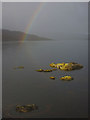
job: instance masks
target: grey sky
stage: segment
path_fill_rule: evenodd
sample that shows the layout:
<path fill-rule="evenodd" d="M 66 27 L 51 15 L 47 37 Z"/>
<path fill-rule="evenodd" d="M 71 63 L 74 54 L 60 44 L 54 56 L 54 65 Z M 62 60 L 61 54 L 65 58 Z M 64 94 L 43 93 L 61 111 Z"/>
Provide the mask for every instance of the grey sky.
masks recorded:
<path fill-rule="evenodd" d="M 0 28 L 2 28 L 2 3 L 0 1 Z"/>
<path fill-rule="evenodd" d="M 32 34 L 36 34 L 42 36 L 46 36 L 51 37 L 55 35 L 63 33 L 64 34 L 70 33 L 70 34 L 74 33 L 76 34 L 78 33 L 83 34 L 87 34 L 88 32 L 88 3 L 79 2 L 75 3 L 71 2 L 65 3 L 55 3 L 50 2 L 52 3 L 45 3 L 41 10 L 40 11 L 37 15 L 37 16 L 33 21 L 32 27 L 30 27 L 30 29 L 29 33 Z M 8 3 L 3 3 L 2 9 L 3 13 L 2 15 L 3 19 L 2 18 L 3 26 L 1 26 L 5 29 L 16 30 L 21 31 L 25 31 L 26 26 L 27 26 L 32 18 L 33 13 L 35 12 L 40 3 L 22 2 L 11 3 L 7 2 Z"/>
<path fill-rule="evenodd" d="M 7 2 L 43 2 L 41 1 L 46 2 L 89 2 L 89 0 L 2 0 L 0 1 Z"/>

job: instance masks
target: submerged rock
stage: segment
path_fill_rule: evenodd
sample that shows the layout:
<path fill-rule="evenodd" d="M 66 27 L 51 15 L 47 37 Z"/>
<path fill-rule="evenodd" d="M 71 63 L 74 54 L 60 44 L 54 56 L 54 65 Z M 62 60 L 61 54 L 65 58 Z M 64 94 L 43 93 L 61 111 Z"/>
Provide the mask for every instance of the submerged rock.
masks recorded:
<path fill-rule="evenodd" d="M 70 62 L 68 63 L 56 63 L 58 64 L 52 63 L 51 62 L 50 67 L 52 67 L 62 70 L 69 71 L 83 68 L 84 67 L 80 64 L 74 62 Z"/>
<path fill-rule="evenodd" d="M 63 76 L 65 77 L 61 77 L 60 80 L 72 80 L 74 79 L 70 76 Z"/>
<path fill-rule="evenodd" d="M 58 69 L 54 69 L 53 67 L 52 71 L 56 71 Z"/>
<path fill-rule="evenodd" d="M 16 110 L 17 112 L 21 112 L 25 113 L 26 112 L 30 112 L 34 110 L 37 110 L 38 108 L 39 107 L 35 104 L 29 104 L 27 105 L 16 105 Z"/>
<path fill-rule="evenodd" d="M 41 69 L 35 71 L 40 72 L 52 72 L 52 69 L 45 70 Z"/>
<path fill-rule="evenodd" d="M 45 70 L 42 69 L 40 69 L 35 71 L 39 72 L 43 72 Z"/>
<path fill-rule="evenodd" d="M 44 72 L 52 72 L 52 70 L 44 70 Z"/>
<path fill-rule="evenodd" d="M 24 69 L 24 66 L 17 66 L 15 67 L 13 68 L 15 69 Z"/>

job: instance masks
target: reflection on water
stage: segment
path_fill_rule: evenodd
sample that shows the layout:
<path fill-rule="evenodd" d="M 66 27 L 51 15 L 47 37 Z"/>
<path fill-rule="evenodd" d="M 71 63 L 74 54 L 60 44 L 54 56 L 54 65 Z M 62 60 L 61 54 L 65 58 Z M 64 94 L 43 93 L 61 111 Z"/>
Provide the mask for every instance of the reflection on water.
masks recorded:
<path fill-rule="evenodd" d="M 24 117 L 26 118 L 31 117 L 73 117 L 87 117 L 88 113 L 88 41 L 79 41 L 81 40 L 73 41 L 66 41 L 62 40 L 64 41 L 33 41 L 27 42 L 20 44 L 16 42 L 12 43 L 8 42 L 9 43 L 3 43 L 3 96 L 3 117 L 21 118 Z M 41 69 L 50 69 L 50 68 L 49 64 L 53 62 L 57 63 L 60 62 L 76 62 L 81 64 L 85 67 L 84 68 L 80 70 L 70 71 L 62 71 L 58 70 L 47 73 L 45 72 L 37 72 L 34 70 Z M 40 110 L 29 112 L 31 113 L 17 113 L 14 107 L 18 104 L 22 105 L 27 104 L 34 104 L 38 105 L 39 109 Z M 70 75 L 75 79 L 71 81 L 62 81 L 58 79 L 63 76 L 65 75 Z M 24 69 L 12 69 L 16 66 L 24 66 Z M 55 76 L 56 78 L 55 80 L 51 80 L 49 76 Z"/>

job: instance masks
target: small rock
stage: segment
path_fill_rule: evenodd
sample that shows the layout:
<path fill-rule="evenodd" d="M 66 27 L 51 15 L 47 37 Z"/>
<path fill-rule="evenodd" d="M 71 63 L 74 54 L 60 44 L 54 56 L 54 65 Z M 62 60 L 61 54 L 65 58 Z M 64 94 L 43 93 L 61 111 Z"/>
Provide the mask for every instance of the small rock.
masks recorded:
<path fill-rule="evenodd" d="M 40 69 L 35 71 L 42 72 L 45 70 L 41 69 Z"/>
<path fill-rule="evenodd" d="M 52 72 L 52 70 L 44 70 L 44 72 Z"/>
<path fill-rule="evenodd" d="M 17 66 L 15 67 L 13 68 L 15 69 L 24 69 L 24 66 Z"/>
<path fill-rule="evenodd" d="M 19 112 L 23 112 L 23 113 L 27 112 L 31 112 L 31 111 L 39 109 L 37 108 L 39 107 L 35 105 L 37 104 L 30 104 L 26 105 L 16 105 L 16 111 Z"/>
<path fill-rule="evenodd" d="M 55 77 L 51 76 L 50 79 L 55 79 Z"/>
<path fill-rule="evenodd" d="M 60 80 L 69 80 L 67 81 L 72 80 L 74 79 L 70 76 L 63 76 L 65 77 L 61 77 Z"/>

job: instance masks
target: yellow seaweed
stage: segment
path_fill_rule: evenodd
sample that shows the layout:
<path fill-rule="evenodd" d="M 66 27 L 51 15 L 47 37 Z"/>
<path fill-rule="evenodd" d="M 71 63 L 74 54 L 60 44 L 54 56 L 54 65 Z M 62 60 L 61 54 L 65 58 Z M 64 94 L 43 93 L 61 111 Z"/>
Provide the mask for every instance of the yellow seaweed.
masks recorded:
<path fill-rule="evenodd" d="M 50 67 L 53 67 L 61 70 L 68 71 L 79 69 L 80 69 L 84 67 L 80 64 L 74 62 L 71 62 L 67 63 L 56 63 L 58 64 L 52 63 L 51 62 Z"/>
<path fill-rule="evenodd" d="M 39 109 L 37 108 L 39 107 L 35 105 L 37 104 L 29 104 L 27 105 L 16 105 L 16 111 L 19 112 L 24 112 L 22 113 L 29 112 L 35 110 Z"/>
<path fill-rule="evenodd" d="M 59 79 L 61 80 L 72 80 L 74 79 L 70 76 L 64 76 Z"/>
<path fill-rule="evenodd" d="M 58 69 L 52 69 L 52 71 L 56 71 Z"/>
<path fill-rule="evenodd" d="M 44 70 L 44 72 L 52 72 L 52 70 Z"/>
<path fill-rule="evenodd" d="M 45 70 L 41 69 L 40 69 L 35 71 L 42 72 Z"/>
<path fill-rule="evenodd" d="M 55 79 L 55 77 L 51 76 L 50 79 Z"/>
<path fill-rule="evenodd" d="M 51 63 L 50 66 L 51 67 L 56 67 L 56 64 L 55 63 Z"/>
<path fill-rule="evenodd" d="M 13 68 L 15 69 L 24 69 L 24 66 L 17 66 L 15 67 Z"/>

